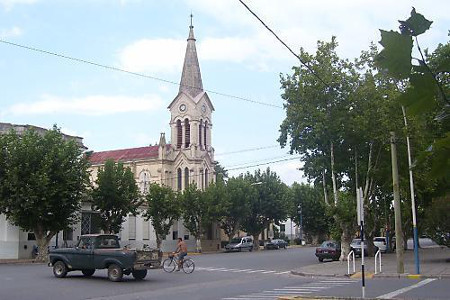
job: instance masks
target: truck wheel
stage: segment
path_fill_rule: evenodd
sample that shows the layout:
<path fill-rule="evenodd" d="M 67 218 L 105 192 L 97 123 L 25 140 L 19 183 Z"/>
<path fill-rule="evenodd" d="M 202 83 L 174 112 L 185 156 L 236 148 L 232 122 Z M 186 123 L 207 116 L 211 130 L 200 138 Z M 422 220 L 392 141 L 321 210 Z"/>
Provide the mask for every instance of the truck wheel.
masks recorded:
<path fill-rule="evenodd" d="M 142 280 L 146 277 L 147 273 L 147 269 L 143 269 L 145 270 L 133 270 L 132 272 L 132 276 L 137 280 Z"/>
<path fill-rule="evenodd" d="M 89 277 L 93 275 L 95 273 L 95 269 L 83 269 L 82 272 L 85 277 Z"/>
<path fill-rule="evenodd" d="M 123 271 L 121 267 L 115 264 L 111 264 L 108 268 L 108 276 L 109 280 L 116 282 L 121 281 L 123 277 Z"/>
<path fill-rule="evenodd" d="M 60 261 L 57 261 L 53 266 L 53 272 L 55 277 L 60 278 L 64 278 L 67 274 L 68 272 L 67 267 L 64 262 Z"/>

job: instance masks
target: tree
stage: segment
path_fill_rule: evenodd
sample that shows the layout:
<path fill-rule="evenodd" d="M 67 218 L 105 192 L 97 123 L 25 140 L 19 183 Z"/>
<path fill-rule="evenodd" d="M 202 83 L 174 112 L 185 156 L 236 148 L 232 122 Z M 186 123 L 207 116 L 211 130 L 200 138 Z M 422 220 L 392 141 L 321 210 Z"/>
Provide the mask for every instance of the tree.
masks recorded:
<path fill-rule="evenodd" d="M 254 175 L 247 173 L 244 177 L 245 180 L 249 182 L 254 191 L 249 191 L 251 196 L 247 197 L 249 212 L 243 220 L 242 223 L 241 228 L 249 234 L 253 236 L 254 240 L 254 249 L 259 250 L 259 235 L 272 223 L 279 225 L 279 223 L 287 218 L 288 208 L 288 201 L 287 186 L 282 182 L 276 173 L 267 168 L 263 173 L 259 170 L 255 171 Z"/>
<path fill-rule="evenodd" d="M 436 178 L 449 180 L 450 158 L 450 102 L 449 87 L 450 79 L 450 46 L 439 45 L 434 54 L 430 55 L 424 54 L 420 48 L 418 36 L 426 32 L 430 27 L 432 23 L 413 8 L 410 17 L 404 21 L 400 21 L 400 32 L 381 30 L 381 39 L 380 44 L 385 48 L 378 54 L 376 62 L 379 68 L 387 72 L 393 79 L 406 82 L 406 86 L 398 98 L 399 102 L 403 104 L 411 115 L 425 116 L 431 113 L 442 126 L 442 130 L 434 132 L 438 134 L 429 146 L 422 151 L 422 155 L 431 158 L 431 174 Z M 421 58 L 416 58 L 412 56 L 414 41 Z"/>
<path fill-rule="evenodd" d="M 317 244 L 327 236 L 329 232 L 329 225 L 332 220 L 328 217 L 326 205 L 322 198 L 321 191 L 312 186 L 304 184 L 299 184 L 295 182 L 294 183 L 289 190 L 291 200 L 291 204 L 289 210 L 289 216 L 296 224 L 300 224 L 300 213 L 302 219 L 301 223 L 303 233 L 310 242 Z"/>
<path fill-rule="evenodd" d="M 430 237 L 441 245 L 446 245 L 444 246 L 450 247 L 450 220 L 448 217 L 448 213 L 450 210 L 450 193 L 446 196 L 440 197 L 434 199 L 429 209 L 426 213 L 426 217 L 425 221 L 426 225 L 426 231 L 430 236 Z"/>
<path fill-rule="evenodd" d="M 235 234 L 236 234 L 240 227 L 244 218 L 247 216 L 249 209 L 248 205 L 253 190 L 248 182 L 242 176 L 229 178 L 226 183 L 218 182 L 209 186 L 205 192 L 213 218 L 218 222 L 221 229 L 223 229 L 230 241 Z"/>
<path fill-rule="evenodd" d="M 96 186 L 92 189 L 92 209 L 99 212 L 99 224 L 102 230 L 106 233 L 118 233 L 127 215 L 131 214 L 136 215 L 137 209 L 142 202 L 140 198 L 140 193 L 132 172 L 129 167 L 124 168 L 122 162 L 116 163 L 112 160 L 107 160 L 103 168 L 100 168 L 95 182 Z"/>
<path fill-rule="evenodd" d="M 204 232 L 204 228 L 211 223 L 211 216 L 209 215 L 210 209 L 207 204 L 207 199 L 202 191 L 197 189 L 196 184 L 192 184 L 187 187 L 180 196 L 181 200 L 182 212 L 182 216 L 184 225 L 189 231 L 196 239 L 196 252 L 202 252 L 201 241 L 201 237 Z"/>
<path fill-rule="evenodd" d="M 146 220 L 150 219 L 156 234 L 157 247 L 161 248 L 161 243 L 164 238 L 169 232 L 172 225 L 181 215 L 179 202 L 177 196 L 170 187 L 160 185 L 156 183 L 150 183 L 149 191 L 145 198 L 147 206 L 144 216 Z"/>
<path fill-rule="evenodd" d="M 58 128 L 54 126 L 52 130 L 47 131 L 42 136 L 33 130 L 26 130 L 21 136 L 12 131 L 4 135 L 0 135 L 0 213 L 5 214 L 8 221 L 26 231 L 33 231 L 36 237 L 39 253 L 37 261 L 46 261 L 49 242 L 57 232 L 67 229 L 78 220 L 81 203 L 85 196 L 85 192 L 89 182 L 89 177 L 87 171 L 88 163 L 76 141 L 65 139 Z"/>

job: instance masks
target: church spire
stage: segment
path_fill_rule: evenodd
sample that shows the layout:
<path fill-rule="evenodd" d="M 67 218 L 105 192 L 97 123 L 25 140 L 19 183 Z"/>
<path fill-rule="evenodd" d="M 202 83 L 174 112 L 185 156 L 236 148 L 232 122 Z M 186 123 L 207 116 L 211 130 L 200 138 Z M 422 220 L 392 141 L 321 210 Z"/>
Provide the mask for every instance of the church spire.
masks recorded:
<path fill-rule="evenodd" d="M 179 92 L 183 92 L 189 95 L 194 98 L 201 92 L 203 91 L 203 88 L 200 70 L 195 44 L 196 38 L 195 40 L 192 22 L 193 15 L 191 13 L 191 22 L 189 34 L 187 41 L 187 44 L 183 69 L 180 84 Z"/>

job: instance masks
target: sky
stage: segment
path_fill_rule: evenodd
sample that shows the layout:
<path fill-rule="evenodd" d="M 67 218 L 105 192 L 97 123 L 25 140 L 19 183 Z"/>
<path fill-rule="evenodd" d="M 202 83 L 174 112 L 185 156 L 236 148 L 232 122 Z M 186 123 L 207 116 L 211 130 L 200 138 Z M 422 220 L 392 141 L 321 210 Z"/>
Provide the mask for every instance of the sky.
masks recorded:
<path fill-rule="evenodd" d="M 212 144 L 215 149 L 215 159 L 233 175 L 270 166 L 286 184 L 306 181 L 299 170 L 302 164 L 297 155 L 291 155 L 277 143 L 280 125 L 285 116 L 280 86 L 280 74 L 290 74 L 293 66 L 299 65 L 298 60 L 271 35 L 237 0 L 0 0 L 0 40 L 145 75 L 137 76 L 0 42 L 0 122 L 27 124 L 48 128 L 56 124 L 67 134 L 83 137 L 85 146 L 92 152 L 145 146 L 157 143 L 162 131 L 170 141 L 169 112 L 167 108 L 178 92 L 190 21 L 192 12 L 196 44 L 204 88 L 208 93 L 215 108 L 213 115 Z M 335 35 L 339 44 L 338 52 L 341 57 L 353 60 L 373 42 L 377 43 L 380 39 L 379 29 L 398 30 L 398 21 L 407 19 L 413 6 L 433 23 L 431 29 L 419 39 L 423 48 L 435 49 L 438 44 L 447 42 L 450 25 L 450 2 L 446 0 L 421 1 L 391 0 L 364 1 L 348 0 L 333 1 L 277 0 L 246 0 L 245 3 L 297 53 L 301 47 L 311 53 L 315 52 L 318 40 L 328 41 Z M 251 101 L 262 102 L 271 105 L 262 105 Z"/>

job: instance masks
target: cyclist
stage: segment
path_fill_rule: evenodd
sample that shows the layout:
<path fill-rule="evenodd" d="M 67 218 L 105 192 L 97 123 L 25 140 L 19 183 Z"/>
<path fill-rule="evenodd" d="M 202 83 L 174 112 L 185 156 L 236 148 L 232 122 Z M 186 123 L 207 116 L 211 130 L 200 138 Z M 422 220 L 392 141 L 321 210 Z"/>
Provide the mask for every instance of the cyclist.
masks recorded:
<path fill-rule="evenodd" d="M 177 248 L 174 253 L 175 254 L 179 253 L 178 254 L 178 268 L 175 270 L 179 272 L 183 262 L 183 258 L 187 255 L 187 247 L 186 243 L 181 239 L 183 238 L 178 238 L 177 247 Z"/>

